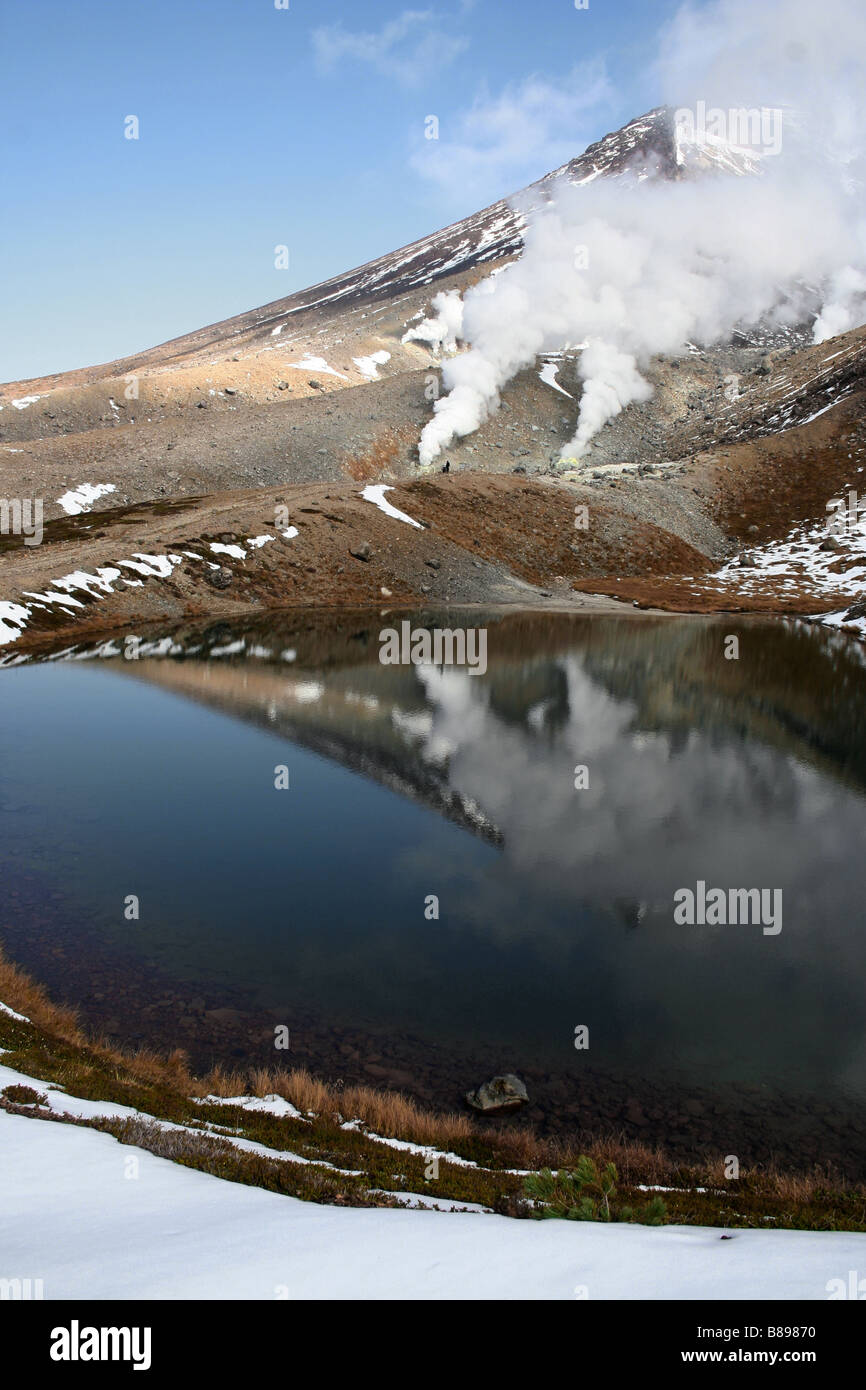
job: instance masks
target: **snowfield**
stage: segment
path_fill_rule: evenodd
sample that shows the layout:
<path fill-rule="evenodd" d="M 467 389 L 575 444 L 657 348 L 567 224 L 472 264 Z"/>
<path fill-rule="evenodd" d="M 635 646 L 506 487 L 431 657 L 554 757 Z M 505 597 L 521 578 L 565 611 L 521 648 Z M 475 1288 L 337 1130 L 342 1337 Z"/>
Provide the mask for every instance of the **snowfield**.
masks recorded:
<path fill-rule="evenodd" d="M 738 1230 L 724 1241 L 720 1229 L 523 1221 L 471 1212 L 364 1210 L 322 1206 L 229 1182 L 172 1163 L 92 1130 L 0 1113 L 0 1184 L 4 1208 L 1 1276 L 42 1278 L 46 1299 L 553 1299 L 827 1299 L 826 1283 L 866 1264 L 866 1236 L 860 1234 Z"/>

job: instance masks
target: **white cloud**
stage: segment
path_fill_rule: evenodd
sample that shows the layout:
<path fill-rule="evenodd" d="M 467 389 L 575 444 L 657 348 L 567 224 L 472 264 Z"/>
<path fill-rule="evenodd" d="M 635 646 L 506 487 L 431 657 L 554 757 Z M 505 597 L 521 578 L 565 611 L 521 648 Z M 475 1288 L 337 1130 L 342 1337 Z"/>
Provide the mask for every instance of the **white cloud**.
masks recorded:
<path fill-rule="evenodd" d="M 314 30 L 312 40 L 317 66 L 323 71 L 331 71 L 345 58 L 367 65 L 407 86 L 414 86 L 449 64 L 469 45 L 466 38 L 448 32 L 448 21 L 433 10 L 406 10 L 395 19 L 388 22 L 377 32 L 364 31 L 350 32 L 339 23 Z"/>
<path fill-rule="evenodd" d="M 565 162 L 585 147 L 590 130 L 589 113 L 610 100 L 611 89 L 603 63 L 594 61 L 576 66 L 562 81 L 552 81 L 533 75 L 493 96 L 484 91 L 467 111 L 451 116 L 447 111 L 435 112 L 440 122 L 440 140 L 420 140 L 410 159 L 415 171 L 438 185 L 443 192 L 464 199 L 469 188 L 475 201 L 491 200 L 510 193 Z"/>

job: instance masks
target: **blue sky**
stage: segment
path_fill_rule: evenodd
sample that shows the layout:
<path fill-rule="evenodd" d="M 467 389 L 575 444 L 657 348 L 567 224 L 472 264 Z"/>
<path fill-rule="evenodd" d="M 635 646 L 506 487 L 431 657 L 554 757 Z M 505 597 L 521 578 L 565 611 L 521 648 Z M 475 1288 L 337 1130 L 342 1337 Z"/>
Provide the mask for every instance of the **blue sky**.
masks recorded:
<path fill-rule="evenodd" d="M 274 0 L 38 0 L 2 0 L 0 22 L 3 215 L 0 248 L 4 264 L 0 380 L 18 379 L 113 359 L 272 300 L 403 245 L 522 186 L 661 100 L 650 66 L 661 28 L 678 7 L 674 0 L 592 0 L 585 11 L 569 0 L 364 0 L 289 0 L 289 9 L 277 9 Z M 275 246 L 289 247 L 289 269 L 275 269 Z M 124 138 L 125 117 L 138 117 L 139 139 Z M 425 140 L 425 120 L 439 119 L 439 141 Z"/>

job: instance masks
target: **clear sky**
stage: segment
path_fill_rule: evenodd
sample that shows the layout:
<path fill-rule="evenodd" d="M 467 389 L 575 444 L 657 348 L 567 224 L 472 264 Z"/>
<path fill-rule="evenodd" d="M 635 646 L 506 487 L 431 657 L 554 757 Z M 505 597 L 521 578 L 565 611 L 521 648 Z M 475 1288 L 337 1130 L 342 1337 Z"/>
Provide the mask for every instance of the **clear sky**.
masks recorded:
<path fill-rule="evenodd" d="M 2 167 L 0 380 L 13 380 L 110 360 L 288 294 L 399 247 L 523 186 L 661 100 L 649 62 L 677 0 L 593 0 L 581 11 L 569 0 L 321 0 L 217 0 L 0 0 Z M 289 247 L 289 269 L 275 269 L 275 246 Z M 439 118 L 439 140 L 424 138 L 427 117 Z M 128 116 L 138 117 L 138 140 L 125 138 Z"/>

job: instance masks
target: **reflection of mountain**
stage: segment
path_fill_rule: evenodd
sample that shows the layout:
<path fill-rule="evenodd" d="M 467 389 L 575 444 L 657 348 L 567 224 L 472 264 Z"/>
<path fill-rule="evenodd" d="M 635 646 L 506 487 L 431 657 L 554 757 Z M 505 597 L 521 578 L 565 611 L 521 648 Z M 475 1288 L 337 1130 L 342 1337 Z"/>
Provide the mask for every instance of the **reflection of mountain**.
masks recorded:
<path fill-rule="evenodd" d="M 113 662 L 118 672 L 145 680 L 294 741 L 434 811 L 490 844 L 502 847 L 516 872 L 542 871 L 552 900 L 569 892 L 568 876 L 579 877 L 587 901 L 631 925 L 640 924 L 646 905 L 670 903 L 672 862 L 724 863 L 731 882 L 763 882 L 762 844 L 777 843 L 778 881 L 793 887 L 802 911 L 817 911 L 816 886 L 842 854 L 856 854 L 839 811 L 847 796 L 826 779 L 860 790 L 866 785 L 866 673 L 858 647 L 803 625 L 741 624 L 739 660 L 725 660 L 723 643 L 733 623 L 641 618 L 583 619 L 517 614 L 494 618 L 416 613 L 414 622 L 453 627 L 460 621 L 488 627 L 488 672 L 481 678 L 456 669 L 385 667 L 378 662 L 379 615 L 287 615 L 278 623 L 186 629 L 142 646 L 142 660 Z M 800 852 L 787 855 L 820 817 L 837 825 L 819 863 Z M 580 792 L 573 786 L 576 765 L 588 765 L 591 785 Z M 100 654 L 115 658 L 119 649 L 109 643 Z"/>
<path fill-rule="evenodd" d="M 493 845 L 502 845 L 503 834 L 474 799 L 450 785 L 447 748 L 431 751 L 426 742 L 432 722 L 413 669 L 395 671 L 378 666 L 316 672 L 296 671 L 291 664 L 272 665 L 260 660 L 243 662 L 147 660 L 124 664 L 125 671 L 288 738 L 412 800 L 419 801 Z"/>
<path fill-rule="evenodd" d="M 717 738 L 758 739 L 857 786 L 866 787 L 866 665 L 860 645 L 801 622 L 740 624 L 728 617 L 714 623 L 665 623 L 651 643 L 636 641 L 633 631 L 615 629 L 604 634 L 590 627 L 581 651 L 585 672 L 617 698 L 635 702 L 635 729 L 663 733 L 680 747 L 696 727 Z M 725 637 L 730 633 L 739 637 L 739 657 L 725 658 Z"/>
<path fill-rule="evenodd" d="M 503 844 L 508 805 L 498 806 L 485 777 L 466 784 L 458 769 L 470 762 L 473 741 L 503 748 L 516 738 L 538 766 L 552 759 L 583 761 L 613 719 L 618 737 L 639 749 L 660 738 L 666 759 L 682 756 L 694 734 L 727 748 L 765 747 L 858 787 L 866 786 L 866 672 L 860 648 L 822 630 L 795 623 L 789 625 L 617 617 L 605 620 L 528 614 L 459 616 L 454 612 L 414 614 L 413 622 L 429 626 L 487 625 L 489 670 L 482 679 L 454 670 L 382 667 L 377 660 L 380 614 L 283 615 L 260 624 L 220 622 L 205 629 L 183 629 L 141 646 L 142 662 L 122 662 L 119 668 L 286 736 L 436 810 L 491 843 Z M 740 638 L 739 659 L 725 659 L 725 638 L 734 629 Z M 121 647 L 110 643 L 75 655 L 117 657 Z"/>

